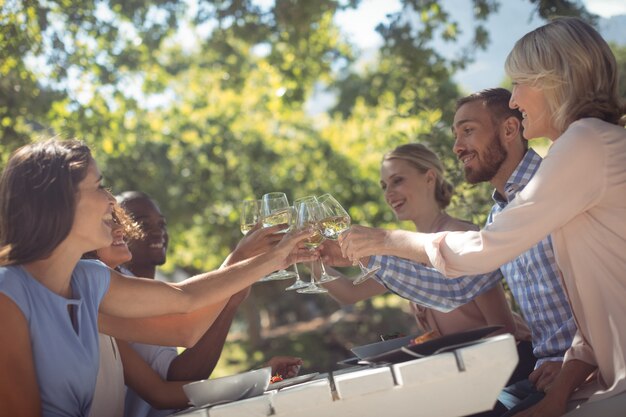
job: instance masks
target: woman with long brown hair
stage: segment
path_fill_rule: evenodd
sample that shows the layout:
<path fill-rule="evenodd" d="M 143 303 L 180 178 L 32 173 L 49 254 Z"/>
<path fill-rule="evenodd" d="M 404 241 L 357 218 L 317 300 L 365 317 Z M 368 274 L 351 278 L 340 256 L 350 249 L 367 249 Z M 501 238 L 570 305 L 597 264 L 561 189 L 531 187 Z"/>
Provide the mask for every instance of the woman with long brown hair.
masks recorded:
<path fill-rule="evenodd" d="M 88 147 L 80 141 L 49 140 L 24 146 L 13 153 L 0 179 L 0 314 L 3 318 L 0 327 L 0 400 L 2 411 L 12 416 L 64 416 L 87 415 L 91 406 L 98 367 L 98 312 L 121 317 L 138 317 L 187 312 L 211 306 L 216 317 L 230 296 L 247 287 L 266 274 L 291 264 L 297 257 L 290 254 L 310 232 L 289 234 L 270 251 L 227 268 L 198 275 L 177 284 L 126 277 L 96 261 L 81 260 L 82 254 L 110 245 L 114 198 L 103 186 L 102 177 Z M 315 257 L 303 250 L 301 260 Z"/>

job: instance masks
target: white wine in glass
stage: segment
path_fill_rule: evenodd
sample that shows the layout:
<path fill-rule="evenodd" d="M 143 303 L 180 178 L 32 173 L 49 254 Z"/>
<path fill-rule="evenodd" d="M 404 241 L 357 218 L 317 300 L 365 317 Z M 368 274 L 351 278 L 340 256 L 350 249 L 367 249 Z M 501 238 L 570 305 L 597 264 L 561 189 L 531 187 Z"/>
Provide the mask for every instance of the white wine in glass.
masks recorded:
<path fill-rule="evenodd" d="M 293 265 L 294 272 L 296 276 L 296 280 L 289 286 L 284 291 L 290 291 L 302 289 L 308 287 L 310 284 L 301 279 L 298 269 L 297 265 L 295 262 Z M 292 207 L 292 211 L 290 225 L 290 230 L 291 228 L 295 229 L 295 224 L 297 216 L 296 211 L 294 207 Z"/>
<path fill-rule="evenodd" d="M 252 229 L 257 225 L 260 219 L 261 207 L 261 200 L 244 200 L 241 204 L 240 227 L 241 232 L 245 235 Z"/>
<path fill-rule="evenodd" d="M 315 250 L 322 242 L 324 238 L 319 227 L 319 221 L 321 217 L 321 213 L 320 206 L 316 199 L 312 198 L 299 202 L 296 209 L 297 216 L 296 225 L 296 229 L 304 229 L 308 228 L 312 229 L 312 233 L 308 238 L 303 241 L 305 247 L 310 250 Z M 314 294 L 326 293 L 329 291 L 316 284 L 312 267 L 311 282 L 308 287 L 298 290 L 299 293 Z M 320 267 L 322 271 L 322 276 L 326 274 L 324 266 L 320 259 Z"/>
<path fill-rule="evenodd" d="M 325 238 L 333 240 L 337 240 L 340 234 L 350 228 L 350 216 L 345 216 L 339 215 L 337 216 L 330 216 L 325 218 L 320 221 L 320 226 L 322 234 Z"/>
<path fill-rule="evenodd" d="M 303 201 L 311 201 L 315 202 L 316 200 L 315 196 L 306 196 L 295 199 L 293 207 L 290 228 L 294 229 L 298 228 L 296 224 L 298 218 L 297 209 Z M 298 269 L 297 264 L 294 264 L 294 270 L 297 276 L 295 282 L 290 286 L 286 288 L 286 291 L 295 290 L 301 290 L 310 286 L 314 281 L 312 277 L 310 283 L 308 283 L 301 279 Z"/>
<path fill-rule="evenodd" d="M 323 242 L 324 238 L 319 228 L 319 223 L 310 223 L 302 226 L 304 228 L 311 227 L 313 230 L 311 236 L 304 240 L 303 243 L 306 248 L 310 250 L 314 250 Z"/>
<path fill-rule="evenodd" d="M 279 192 L 274 192 L 263 195 L 261 202 L 261 214 L 263 227 L 270 227 L 281 224 L 286 224 L 287 226 L 282 232 L 286 233 L 289 229 L 292 210 L 285 193 Z M 278 280 L 282 280 L 296 278 L 296 273 L 282 269 L 271 274 L 261 279 L 262 282 Z"/>
<path fill-rule="evenodd" d="M 333 240 L 339 239 L 340 234 L 348 230 L 351 224 L 351 218 L 347 212 L 333 196 L 327 193 L 319 197 L 318 202 L 319 200 L 323 216 L 320 222 L 322 232 L 326 238 Z M 364 266 L 359 259 L 358 263 L 361 273 L 358 277 L 353 280 L 353 284 L 357 285 L 372 277 L 381 267 L 378 267 L 370 269 Z"/>
<path fill-rule="evenodd" d="M 291 216 L 291 207 L 284 209 L 280 209 L 275 211 L 263 218 L 263 227 L 270 227 L 281 224 L 290 224 Z M 285 233 L 287 230 L 285 228 Z"/>

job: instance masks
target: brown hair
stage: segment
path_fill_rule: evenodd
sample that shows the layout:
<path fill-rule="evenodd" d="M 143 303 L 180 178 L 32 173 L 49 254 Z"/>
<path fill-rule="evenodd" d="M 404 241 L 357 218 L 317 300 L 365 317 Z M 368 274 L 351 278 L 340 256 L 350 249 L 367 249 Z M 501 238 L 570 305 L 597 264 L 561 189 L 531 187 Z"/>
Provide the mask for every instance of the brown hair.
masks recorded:
<path fill-rule="evenodd" d="M 383 161 L 395 159 L 404 160 L 410 163 L 421 172 L 425 174 L 430 168 L 436 173 L 435 198 L 440 208 L 444 209 L 449 205 L 454 189 L 452 185 L 444 177 L 444 171 L 442 163 L 435 153 L 420 143 L 412 143 L 401 145 L 397 147 L 392 151 L 384 155 Z"/>
<path fill-rule="evenodd" d="M 530 84 L 542 89 L 549 107 L 553 127 L 563 133 L 571 123 L 584 117 L 595 117 L 614 124 L 624 123 L 623 117 L 626 110 L 619 97 L 617 63 L 614 55 L 606 42 L 595 29 L 580 19 L 567 17 L 557 19 L 530 32 L 518 40 L 506 59 L 505 68 L 506 72 L 513 82 Z"/>
<path fill-rule="evenodd" d="M 88 146 L 81 141 L 49 139 L 21 147 L 12 154 L 0 178 L 0 265 L 21 264 L 45 258 L 68 236 L 73 224 L 77 199 L 78 185 L 86 176 L 88 167 L 93 158 Z"/>
<path fill-rule="evenodd" d="M 520 131 L 520 136 L 523 132 L 523 127 L 521 123 L 523 119 L 521 112 L 517 109 L 510 108 L 509 104 L 511 97 L 511 92 L 504 88 L 492 88 L 485 89 L 462 98 L 458 99 L 456 105 L 456 110 L 467 103 L 480 102 L 487 108 L 494 127 L 496 127 L 505 120 L 511 117 L 518 118 Z M 528 141 L 522 140 L 524 147 L 528 148 Z"/>

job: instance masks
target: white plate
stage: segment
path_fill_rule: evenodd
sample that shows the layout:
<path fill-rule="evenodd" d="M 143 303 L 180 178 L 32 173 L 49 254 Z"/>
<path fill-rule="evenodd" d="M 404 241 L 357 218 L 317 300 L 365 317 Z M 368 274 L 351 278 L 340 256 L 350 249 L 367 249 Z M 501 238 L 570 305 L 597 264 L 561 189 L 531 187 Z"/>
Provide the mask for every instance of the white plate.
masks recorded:
<path fill-rule="evenodd" d="M 183 386 L 183 390 L 192 404 L 197 407 L 202 407 L 213 404 L 239 400 L 240 399 L 261 395 L 268 387 L 271 375 L 271 366 L 260 369 L 229 376 L 192 382 Z"/>
<path fill-rule="evenodd" d="M 307 374 L 285 379 L 274 383 L 270 383 L 266 391 L 277 390 L 290 386 L 309 381 L 319 375 L 319 372 L 314 372 L 316 373 Z"/>

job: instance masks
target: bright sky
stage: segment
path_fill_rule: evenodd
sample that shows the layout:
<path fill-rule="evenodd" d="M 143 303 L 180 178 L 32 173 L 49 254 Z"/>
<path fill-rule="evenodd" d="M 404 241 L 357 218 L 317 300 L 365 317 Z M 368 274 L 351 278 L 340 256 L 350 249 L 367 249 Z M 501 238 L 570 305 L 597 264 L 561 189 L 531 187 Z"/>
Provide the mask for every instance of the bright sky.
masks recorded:
<path fill-rule="evenodd" d="M 583 2 L 589 11 L 593 13 L 597 14 L 603 17 L 609 17 L 617 15 L 626 14 L 626 1 L 622 0 L 583 0 Z"/>
<path fill-rule="evenodd" d="M 385 14 L 395 12 L 400 9 L 400 0 L 362 0 L 358 10 L 350 10 L 343 12 L 336 16 L 336 21 L 339 25 L 349 37 L 354 42 L 362 48 L 372 47 L 380 44 L 381 38 L 375 30 L 376 25 L 383 19 Z M 582 0 L 589 11 L 604 17 L 610 17 L 615 15 L 626 14 L 626 0 Z M 459 3 L 455 0 L 444 0 L 444 3 Z"/>
<path fill-rule="evenodd" d="M 504 78 L 503 63 L 514 42 L 529 31 L 545 23 L 537 17 L 532 5 L 528 0 L 519 2 L 502 1 L 499 13 L 490 17 L 486 24 L 491 40 L 487 51 L 482 51 L 477 54 L 475 62 L 463 71 L 456 74 L 455 79 L 468 93 L 490 87 L 500 83 Z M 380 45 L 382 39 L 375 30 L 376 25 L 384 19 L 386 14 L 398 11 L 400 7 L 400 0 L 362 0 L 358 10 L 349 10 L 335 15 L 336 22 L 350 40 L 363 50 L 373 49 Z M 621 14 L 626 15 L 626 0 L 582 0 L 589 11 L 606 18 Z M 453 19 L 458 20 L 462 28 L 472 24 L 471 2 L 464 0 L 443 0 L 443 3 Z M 449 55 L 455 53 L 454 48 L 442 43 L 435 43 L 434 47 Z M 459 44 L 467 43 L 469 39 L 461 37 Z"/>

